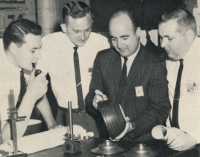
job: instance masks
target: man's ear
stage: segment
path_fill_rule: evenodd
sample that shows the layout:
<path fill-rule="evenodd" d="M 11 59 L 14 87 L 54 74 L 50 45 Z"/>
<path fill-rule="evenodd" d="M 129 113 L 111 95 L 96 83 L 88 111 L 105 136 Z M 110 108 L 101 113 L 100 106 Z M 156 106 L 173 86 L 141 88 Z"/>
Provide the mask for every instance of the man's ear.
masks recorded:
<path fill-rule="evenodd" d="M 15 54 L 18 47 L 17 46 L 14 42 L 11 42 L 11 44 L 9 46 L 10 51 L 13 56 Z"/>
<path fill-rule="evenodd" d="M 194 32 L 190 29 L 186 31 L 186 35 L 188 42 L 193 42 L 193 41 L 195 37 L 195 36 Z"/>
<path fill-rule="evenodd" d="M 136 32 L 137 37 L 139 38 L 140 37 L 141 29 L 140 27 L 137 27 Z"/>
<path fill-rule="evenodd" d="M 63 32 L 66 33 L 67 33 L 67 29 L 66 24 L 62 23 L 60 25 Z"/>

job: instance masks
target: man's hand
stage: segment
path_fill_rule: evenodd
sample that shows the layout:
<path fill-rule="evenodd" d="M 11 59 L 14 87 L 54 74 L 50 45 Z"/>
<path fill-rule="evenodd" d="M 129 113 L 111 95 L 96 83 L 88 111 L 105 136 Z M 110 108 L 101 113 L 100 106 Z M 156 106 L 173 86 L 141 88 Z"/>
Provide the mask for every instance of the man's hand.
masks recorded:
<path fill-rule="evenodd" d="M 114 139 L 110 139 L 113 141 L 118 141 L 122 138 L 128 133 L 132 131 L 133 131 L 134 127 L 133 125 L 132 127 L 132 123 L 130 121 L 129 117 L 125 117 L 126 123 L 126 125 L 124 131 L 118 136 Z"/>
<path fill-rule="evenodd" d="M 196 140 L 191 136 L 188 134 L 184 132 L 179 129 L 175 128 L 170 128 L 173 129 L 174 132 L 176 132 L 176 136 L 170 136 L 170 135 L 169 133 L 167 143 L 170 146 L 168 147 L 174 150 L 181 151 L 187 150 L 191 148 L 197 144 Z"/>
<path fill-rule="evenodd" d="M 35 72 L 35 70 L 33 70 L 29 79 L 27 89 L 26 94 L 28 94 L 33 98 L 31 99 L 37 100 L 43 96 L 47 91 L 47 88 L 48 80 L 46 80 L 46 73 L 42 73 L 40 74 L 36 77 L 34 76 Z"/>
<path fill-rule="evenodd" d="M 95 90 L 95 95 L 93 99 L 93 106 L 96 110 L 98 105 L 96 104 L 100 101 L 108 100 L 107 96 L 104 94 L 99 90 Z"/>
<path fill-rule="evenodd" d="M 182 133 L 184 131 L 181 131 L 181 130 L 174 127 L 170 127 L 172 128 L 168 128 L 167 131 L 167 136 L 166 134 L 167 138 L 166 141 L 167 139 L 167 144 L 170 145 L 178 136 L 178 135 Z"/>

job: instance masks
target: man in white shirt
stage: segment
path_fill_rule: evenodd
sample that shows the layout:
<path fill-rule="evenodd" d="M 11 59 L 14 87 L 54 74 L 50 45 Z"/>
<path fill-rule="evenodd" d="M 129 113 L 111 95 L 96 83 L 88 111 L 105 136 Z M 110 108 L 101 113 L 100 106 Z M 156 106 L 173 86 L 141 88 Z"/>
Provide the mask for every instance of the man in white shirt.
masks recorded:
<path fill-rule="evenodd" d="M 179 68 L 182 63 L 178 61 L 183 59 L 183 67 L 181 80 L 180 87 L 180 95 L 178 109 L 178 114 L 177 119 L 179 126 L 178 128 L 172 127 L 172 128 L 177 134 L 176 139 L 169 135 L 169 139 L 167 143 L 171 149 L 182 151 L 188 149 L 200 142 L 200 133 L 199 135 L 200 127 L 200 87 L 199 89 L 200 81 L 200 67 L 199 69 L 200 55 L 199 50 L 200 40 L 197 36 L 196 22 L 194 16 L 186 10 L 181 9 L 177 9 L 165 13 L 163 16 L 158 29 L 160 37 L 161 45 L 166 51 L 169 58 L 166 62 L 167 69 L 168 73 L 167 77 L 169 84 L 168 83 L 169 96 L 172 107 L 167 123 L 168 126 L 173 126 L 173 117 L 175 109 L 174 109 L 176 105 L 173 105 L 174 98 L 175 91 L 175 87 L 178 81 L 177 80 Z"/>
<path fill-rule="evenodd" d="M 40 49 L 42 45 L 41 39 L 42 29 L 40 26 L 26 19 L 22 19 L 15 21 L 11 22 L 5 30 L 3 37 L 3 40 L 0 41 L 0 60 L 1 64 L 0 69 L 0 107 L 2 127 L 2 137 L 3 141 L 7 141 L 11 138 L 10 131 L 10 123 L 6 120 L 8 120 L 8 110 L 9 106 L 8 97 L 10 90 L 14 90 L 14 105 L 18 106 L 18 116 L 26 116 L 25 121 L 17 121 L 17 136 L 22 137 L 26 129 L 32 112 L 35 105 L 37 107 L 43 116 L 46 122 L 48 127 L 57 125 L 53 117 L 47 100 L 45 94 L 47 90 L 47 86 L 48 82 L 46 79 L 46 73 L 41 73 L 36 77 L 34 76 L 35 70 L 32 66 L 33 62 L 35 65 L 40 57 Z M 24 72 L 25 77 L 27 85 L 26 90 L 24 96 L 20 96 L 20 73 Z"/>
<path fill-rule="evenodd" d="M 90 128 L 90 122 L 92 126 L 92 118 L 91 121 L 87 121 L 88 119 L 84 117 L 86 113 L 80 114 L 82 111 L 79 110 L 77 88 L 80 84 L 82 87 L 83 99 L 84 99 L 89 89 L 89 84 L 91 79 L 93 63 L 95 57 L 97 52 L 110 47 L 109 43 L 107 38 L 99 34 L 91 32 L 92 26 L 92 14 L 90 9 L 88 5 L 83 2 L 79 1 L 71 1 L 65 5 L 62 12 L 63 22 L 61 25 L 62 32 L 58 32 L 47 35 L 43 37 L 42 41 L 43 45 L 41 51 L 42 59 L 38 63 L 38 67 L 43 71 L 47 71 L 50 76 L 52 89 L 57 101 L 59 106 L 56 120 L 60 124 L 67 125 L 68 107 L 68 102 L 71 101 L 72 103 L 73 114 L 75 114 L 73 117 L 74 124 L 82 125 L 84 121 L 89 124 L 83 127 L 88 131 L 95 131 Z M 77 52 L 78 52 L 80 69 L 81 82 L 78 85 L 75 80 L 74 53 L 74 47 L 78 47 Z"/>

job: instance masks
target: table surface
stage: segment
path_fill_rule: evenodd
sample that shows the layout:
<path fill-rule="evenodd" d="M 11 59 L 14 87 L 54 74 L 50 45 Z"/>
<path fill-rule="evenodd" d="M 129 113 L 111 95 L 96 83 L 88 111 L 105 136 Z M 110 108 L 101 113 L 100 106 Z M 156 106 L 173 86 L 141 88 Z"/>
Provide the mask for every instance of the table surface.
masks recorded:
<path fill-rule="evenodd" d="M 81 152 L 75 154 L 71 154 L 67 153 L 68 154 L 63 153 L 63 146 L 59 146 L 54 148 L 38 152 L 33 154 L 29 154 L 28 157 L 71 157 L 69 156 L 76 157 L 98 157 L 96 156 L 105 157 L 128 157 L 133 156 L 133 152 L 130 150 L 136 145 L 134 142 L 130 141 L 121 141 L 117 143 L 118 145 L 119 146 L 125 149 L 125 151 L 120 153 L 109 155 L 107 155 L 95 154 L 91 152 L 91 149 L 96 148 L 98 145 L 99 144 L 103 143 L 103 140 L 95 138 L 92 138 L 87 141 L 84 141 L 80 143 Z M 170 150 L 172 149 L 167 148 L 167 147 L 164 143 L 160 142 L 155 142 L 157 143 L 146 144 L 149 146 L 154 150 L 158 152 L 159 153 L 158 157 L 199 157 L 198 152 L 199 146 L 197 146 L 194 148 L 190 150 L 181 152 Z M 142 156 L 140 157 L 145 157 L 143 156 Z"/>

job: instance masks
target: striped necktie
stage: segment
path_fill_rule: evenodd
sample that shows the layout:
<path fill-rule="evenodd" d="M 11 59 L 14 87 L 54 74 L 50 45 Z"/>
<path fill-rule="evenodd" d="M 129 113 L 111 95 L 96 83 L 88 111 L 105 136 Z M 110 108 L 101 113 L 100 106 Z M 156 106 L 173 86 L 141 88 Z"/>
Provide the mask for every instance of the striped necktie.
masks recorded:
<path fill-rule="evenodd" d="M 126 82 L 127 76 L 127 65 L 126 65 L 128 58 L 126 57 L 124 57 L 124 62 L 121 74 L 119 88 L 119 95 L 118 93 L 119 98 L 119 102 L 121 105 L 122 96 Z"/>

